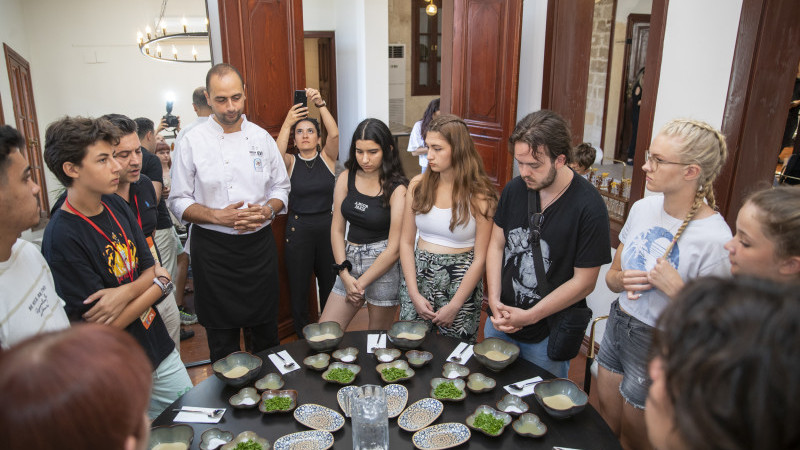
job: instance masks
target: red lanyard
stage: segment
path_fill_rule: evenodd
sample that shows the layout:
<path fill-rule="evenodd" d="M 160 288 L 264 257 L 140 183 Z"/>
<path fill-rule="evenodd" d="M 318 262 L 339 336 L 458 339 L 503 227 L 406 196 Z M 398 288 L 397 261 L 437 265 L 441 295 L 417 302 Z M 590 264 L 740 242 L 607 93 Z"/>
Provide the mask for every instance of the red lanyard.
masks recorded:
<path fill-rule="evenodd" d="M 140 227 L 141 229 L 142 227 L 142 223 L 141 216 L 138 203 L 138 195 L 134 195 L 134 199 L 136 208 L 137 216 L 137 220 Z"/>
<path fill-rule="evenodd" d="M 120 251 L 113 241 L 107 236 L 105 232 L 96 225 L 93 221 L 77 210 L 66 199 L 65 202 L 66 206 L 75 214 L 87 222 L 111 244 L 115 251 L 120 257 L 128 272 L 128 276 L 131 282 L 134 282 L 133 273 L 133 257 L 125 230 L 122 227 L 114 214 L 108 206 L 104 202 L 100 201 L 104 207 L 114 220 L 122 233 L 125 243 L 127 258 Z"/>

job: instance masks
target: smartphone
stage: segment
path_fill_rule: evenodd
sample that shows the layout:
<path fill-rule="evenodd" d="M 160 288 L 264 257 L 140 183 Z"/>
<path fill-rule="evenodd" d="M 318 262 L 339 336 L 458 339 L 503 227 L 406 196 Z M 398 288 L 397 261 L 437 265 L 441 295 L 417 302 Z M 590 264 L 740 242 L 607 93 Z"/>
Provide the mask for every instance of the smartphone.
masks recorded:
<path fill-rule="evenodd" d="M 300 104 L 304 105 L 303 106 L 303 107 L 307 107 L 307 99 L 305 90 L 295 90 L 294 93 L 294 100 L 293 105 Z"/>

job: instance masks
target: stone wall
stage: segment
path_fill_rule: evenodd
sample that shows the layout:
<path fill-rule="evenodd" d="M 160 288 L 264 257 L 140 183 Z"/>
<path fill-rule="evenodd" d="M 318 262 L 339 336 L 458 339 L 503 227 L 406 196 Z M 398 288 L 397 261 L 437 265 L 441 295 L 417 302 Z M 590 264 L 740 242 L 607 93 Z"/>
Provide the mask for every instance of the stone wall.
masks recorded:
<path fill-rule="evenodd" d="M 584 136 L 583 141 L 591 143 L 594 147 L 601 147 L 602 128 L 604 120 L 603 115 L 611 35 L 613 0 L 600 0 L 595 6 L 593 20 L 592 45 L 589 72 L 586 109 L 584 125 Z"/>

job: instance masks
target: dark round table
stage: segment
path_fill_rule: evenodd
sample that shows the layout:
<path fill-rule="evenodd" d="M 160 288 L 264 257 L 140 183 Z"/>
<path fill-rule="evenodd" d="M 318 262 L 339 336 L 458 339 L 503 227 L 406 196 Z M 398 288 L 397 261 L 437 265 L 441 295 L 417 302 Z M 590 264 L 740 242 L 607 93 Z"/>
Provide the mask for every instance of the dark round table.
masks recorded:
<path fill-rule="evenodd" d="M 573 417 L 561 420 L 550 417 L 531 395 L 523 398 L 530 407 L 529 412 L 537 414 L 548 427 L 547 435 L 538 439 L 519 436 L 509 425 L 500 437 L 490 437 L 473 430 L 469 442 L 459 447 L 472 449 L 513 448 L 551 449 L 555 446 L 577 449 L 621 449 L 620 444 L 596 410 L 590 405 Z M 153 422 L 153 426 L 172 425 L 177 412 L 172 410 L 185 406 L 228 408 L 219 424 L 190 423 L 196 433 L 191 449 L 199 449 L 200 437 L 205 430 L 215 427 L 238 434 L 243 431 L 252 431 L 269 440 L 271 445 L 279 438 L 290 433 L 310 430 L 295 420 L 292 413 L 264 415 L 257 408 L 243 410 L 231 408 L 227 400 L 239 390 L 228 386 L 213 375 L 196 386 L 177 400 Z M 284 389 L 295 389 L 298 393 L 298 404 L 316 403 L 330 408 L 342 414 L 335 395 L 342 386 L 324 381 L 320 372 L 305 368 L 302 363 L 303 358 L 318 353 L 310 349 L 305 340 L 300 340 L 257 354 L 264 361 L 259 378 L 271 372 L 280 373 L 266 355 L 285 349 L 302 368 L 281 376 L 285 381 Z M 480 372 L 497 380 L 496 389 L 480 394 L 467 393 L 465 400 L 458 402 L 444 402 L 444 411 L 432 425 L 447 422 L 465 423 L 465 419 L 481 404 L 493 406 L 506 394 L 503 386 L 539 375 L 545 379 L 554 377 L 550 373 L 527 361 L 519 358 L 502 372 L 491 372 L 473 357 L 465 364 L 473 372 Z M 431 378 L 440 377 L 445 359 L 458 344 L 458 340 L 429 333 L 420 349 L 430 351 L 434 356 L 431 362 L 416 371 L 415 377 L 402 383 L 410 392 L 407 406 L 420 399 L 429 397 Z M 363 368 L 352 385 L 384 384 L 375 369 L 377 362 L 373 354 L 367 353 L 367 331 L 347 332 L 338 348 L 356 347 L 359 351 L 356 363 Z M 390 448 L 414 449 L 411 439 L 413 433 L 400 429 L 395 419 L 389 419 Z M 352 449 L 351 420 L 346 418 L 345 427 L 333 433 L 335 449 Z"/>

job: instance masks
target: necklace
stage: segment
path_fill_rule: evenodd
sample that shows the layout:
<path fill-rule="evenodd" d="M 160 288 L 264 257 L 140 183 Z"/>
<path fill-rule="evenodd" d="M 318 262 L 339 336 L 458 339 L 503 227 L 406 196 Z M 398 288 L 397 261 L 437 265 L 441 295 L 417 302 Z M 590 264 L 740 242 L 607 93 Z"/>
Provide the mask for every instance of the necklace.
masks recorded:
<path fill-rule="evenodd" d="M 309 161 L 298 154 L 299 159 L 301 159 L 309 170 L 313 168 L 316 162 L 318 153 L 316 153 L 314 157 L 310 160 L 311 162 L 309 165 Z"/>
<path fill-rule="evenodd" d="M 542 212 L 547 208 L 561 196 L 570 185 L 572 183 L 570 182 L 565 185 L 565 186 L 560 192 L 543 207 L 542 208 Z"/>

